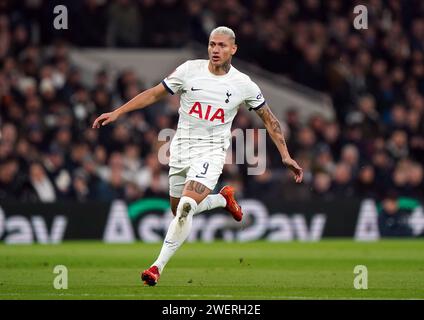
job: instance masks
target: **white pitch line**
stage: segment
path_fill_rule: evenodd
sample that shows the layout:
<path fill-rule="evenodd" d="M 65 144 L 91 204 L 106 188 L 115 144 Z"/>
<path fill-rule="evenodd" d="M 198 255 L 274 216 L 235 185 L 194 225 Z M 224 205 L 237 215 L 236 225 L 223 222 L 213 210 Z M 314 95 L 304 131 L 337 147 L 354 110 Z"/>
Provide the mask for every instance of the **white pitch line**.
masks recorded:
<path fill-rule="evenodd" d="M 137 294 L 96 294 L 84 293 L 80 294 L 64 293 L 56 293 L 58 294 L 52 293 L 0 293 L 0 297 L 3 296 L 20 296 L 24 295 L 43 296 L 91 296 L 114 297 L 143 297 L 147 296 L 158 297 L 211 297 L 227 297 L 225 298 L 236 297 L 232 295 L 206 294 L 207 295 L 193 294 L 141 294 L 143 293 Z"/>
<path fill-rule="evenodd" d="M 0 296 L 21 296 L 25 295 L 44 296 L 61 297 L 65 296 L 74 297 L 93 297 L 97 296 L 106 297 L 140 297 L 138 298 L 147 297 L 206 297 L 229 298 L 235 298 L 241 301 L 240 296 L 230 295 L 208 294 L 96 294 L 84 293 L 80 294 L 64 293 L 57 293 L 59 294 L 51 293 L 3 293 L 5 294 L 0 294 Z M 404 298 L 370 297 L 357 298 L 353 297 L 317 297 L 295 296 L 269 296 L 265 297 L 261 296 L 243 296 L 244 300 L 250 300 L 250 299 L 261 298 L 257 300 L 267 300 L 272 299 L 281 300 L 285 299 L 294 300 L 294 299 L 299 300 L 423 300 L 423 298 Z"/>

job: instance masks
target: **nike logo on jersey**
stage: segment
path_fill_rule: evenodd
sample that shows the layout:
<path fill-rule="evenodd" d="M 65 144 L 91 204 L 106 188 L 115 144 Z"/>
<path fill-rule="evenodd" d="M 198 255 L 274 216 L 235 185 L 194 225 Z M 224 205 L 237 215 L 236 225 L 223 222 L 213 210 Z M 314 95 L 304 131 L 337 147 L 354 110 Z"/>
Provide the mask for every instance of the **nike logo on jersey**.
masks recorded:
<path fill-rule="evenodd" d="M 204 178 L 206 177 L 197 175 L 194 177 L 199 178 Z"/>
<path fill-rule="evenodd" d="M 201 88 L 197 88 L 191 87 L 191 91 L 196 91 L 203 90 Z"/>

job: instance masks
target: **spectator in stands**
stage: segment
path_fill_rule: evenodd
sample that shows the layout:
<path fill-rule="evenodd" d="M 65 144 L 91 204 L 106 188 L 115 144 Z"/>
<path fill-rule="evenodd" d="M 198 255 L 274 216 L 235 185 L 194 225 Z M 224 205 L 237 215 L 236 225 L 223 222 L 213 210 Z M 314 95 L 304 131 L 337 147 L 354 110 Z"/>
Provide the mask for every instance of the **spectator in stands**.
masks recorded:
<path fill-rule="evenodd" d="M 146 158 L 145 166 L 140 169 L 134 177 L 134 181 L 140 189 L 144 192 L 155 182 L 154 190 L 151 191 L 155 193 L 160 193 L 167 192 L 168 188 L 168 179 L 167 175 L 163 171 L 157 155 L 156 153 L 150 153 Z"/>
<path fill-rule="evenodd" d="M 387 142 L 387 149 L 390 155 L 394 160 L 398 161 L 407 157 L 409 153 L 408 142 L 408 138 L 406 132 L 402 130 L 395 130 L 391 135 L 388 141 Z"/>
<path fill-rule="evenodd" d="M 318 144 L 315 150 L 315 154 L 313 160 L 313 166 L 312 170 L 315 172 L 319 172 L 322 171 L 328 173 L 334 172 L 335 166 L 334 160 L 329 147 L 325 143 L 321 143 L 319 144 Z"/>
<path fill-rule="evenodd" d="M 100 47 L 105 46 L 105 42 L 104 31 L 106 30 L 107 22 L 107 18 L 105 8 L 105 6 L 98 1 L 94 0 L 84 0 L 82 6 L 79 11 L 78 23 L 74 23 L 73 27 L 78 28 L 79 35 L 75 38 L 78 44 L 82 46 L 95 47 Z"/>
<path fill-rule="evenodd" d="M 351 144 L 346 144 L 342 149 L 341 154 L 340 161 L 349 165 L 353 175 L 356 176 L 357 172 L 359 168 L 359 161 L 360 161 L 358 148 L 355 145 Z"/>
<path fill-rule="evenodd" d="M 93 188 L 90 188 L 88 181 L 89 179 L 87 173 L 82 169 L 78 169 L 74 171 L 74 175 L 72 184 L 72 188 L 69 199 L 74 199 L 79 202 L 89 201 L 90 200 L 95 199 L 95 195 L 93 193 Z"/>
<path fill-rule="evenodd" d="M 2 176 L 0 179 L 0 199 L 6 200 L 21 201 L 33 201 L 35 197 L 32 197 L 33 193 L 33 189 L 28 178 L 28 167 L 26 163 L 17 159 L 13 157 L 8 157 L 0 162 L 0 173 Z"/>
<path fill-rule="evenodd" d="M 102 181 L 97 185 L 96 192 L 96 199 L 102 201 L 110 201 L 116 199 L 125 199 L 125 189 L 126 181 L 123 176 L 123 169 L 120 167 L 113 167 L 110 171 L 109 177 L 106 181 Z"/>
<path fill-rule="evenodd" d="M 392 185 L 391 189 L 395 191 L 397 195 L 403 196 L 407 196 L 409 191 L 408 189 L 409 189 L 408 183 L 409 177 L 408 173 L 411 163 L 409 160 L 406 159 L 399 162 L 398 162 L 392 175 Z"/>
<path fill-rule="evenodd" d="M 394 237 L 411 236 L 412 232 L 411 228 L 408 223 L 408 213 L 404 210 L 400 209 L 396 194 L 392 193 L 382 201 L 382 207 L 378 219 L 380 233 L 382 237 Z"/>
<path fill-rule="evenodd" d="M 350 166 L 344 162 L 337 163 L 332 177 L 332 184 L 331 191 L 335 196 L 340 197 L 352 197 L 354 194 L 354 190 L 352 184 L 352 170 Z"/>
<path fill-rule="evenodd" d="M 318 199 L 328 200 L 332 200 L 335 198 L 334 197 L 331 191 L 331 177 L 327 172 L 323 171 L 318 171 L 314 176 L 313 182 L 312 185 L 312 195 Z"/>
<path fill-rule="evenodd" d="M 250 197 L 255 198 L 257 194 L 262 194 L 265 196 L 264 200 L 269 199 L 277 199 L 281 197 L 281 176 L 277 174 L 273 174 L 271 170 L 267 168 L 263 174 L 251 176 L 249 179 L 249 182 L 246 188 L 246 196 Z"/>
<path fill-rule="evenodd" d="M 126 201 L 131 202 L 137 201 L 145 196 L 142 191 L 138 186 L 136 183 L 129 181 L 125 186 L 125 196 L 124 196 Z"/>
<path fill-rule="evenodd" d="M 35 162 L 30 165 L 29 170 L 29 179 L 30 183 L 34 190 L 35 201 L 48 202 L 52 202 L 56 201 L 56 193 L 54 185 L 50 180 L 45 171 L 41 163 Z"/>
<path fill-rule="evenodd" d="M 141 22 L 141 16 L 135 1 L 129 0 L 112 0 L 107 10 L 107 19 L 108 23 L 107 28 L 107 44 L 110 46 L 129 47 L 133 47 L 137 46 L 140 40 Z"/>
<path fill-rule="evenodd" d="M 358 197 L 363 198 L 379 198 L 380 195 L 376 186 L 375 173 L 374 168 L 371 164 L 366 164 L 360 168 L 355 185 L 355 193 Z"/>

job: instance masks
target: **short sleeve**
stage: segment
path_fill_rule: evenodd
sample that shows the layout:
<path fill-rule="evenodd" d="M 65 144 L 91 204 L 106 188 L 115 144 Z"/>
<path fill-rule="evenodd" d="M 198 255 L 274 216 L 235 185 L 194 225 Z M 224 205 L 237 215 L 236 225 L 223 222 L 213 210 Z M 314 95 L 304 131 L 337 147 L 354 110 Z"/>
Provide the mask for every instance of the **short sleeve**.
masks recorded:
<path fill-rule="evenodd" d="M 179 66 L 169 75 L 162 81 L 162 83 L 168 92 L 172 94 L 172 95 L 176 93 L 180 92 L 183 87 L 184 81 L 186 76 L 187 62 L 185 62 Z"/>
<path fill-rule="evenodd" d="M 264 106 L 266 102 L 260 89 L 254 82 L 249 79 L 249 81 L 246 87 L 246 91 L 245 104 L 249 107 L 249 111 L 253 109 L 253 110 L 257 110 L 263 106 Z"/>

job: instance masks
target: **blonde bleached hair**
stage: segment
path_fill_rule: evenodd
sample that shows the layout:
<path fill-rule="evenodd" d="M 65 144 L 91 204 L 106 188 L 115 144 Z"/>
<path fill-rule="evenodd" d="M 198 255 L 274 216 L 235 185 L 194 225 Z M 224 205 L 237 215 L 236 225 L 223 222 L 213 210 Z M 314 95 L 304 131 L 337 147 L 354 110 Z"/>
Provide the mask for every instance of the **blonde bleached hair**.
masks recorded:
<path fill-rule="evenodd" d="M 232 29 L 225 26 L 219 26 L 211 31 L 210 36 L 210 37 L 215 34 L 221 34 L 229 36 L 231 40 L 233 40 L 235 43 L 235 39 L 236 39 L 234 31 Z"/>

